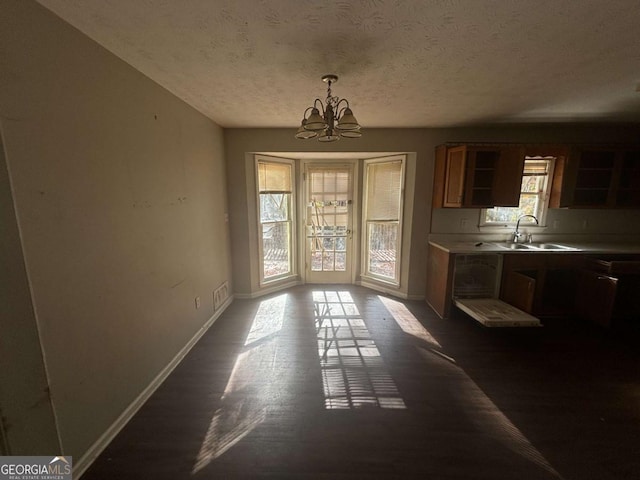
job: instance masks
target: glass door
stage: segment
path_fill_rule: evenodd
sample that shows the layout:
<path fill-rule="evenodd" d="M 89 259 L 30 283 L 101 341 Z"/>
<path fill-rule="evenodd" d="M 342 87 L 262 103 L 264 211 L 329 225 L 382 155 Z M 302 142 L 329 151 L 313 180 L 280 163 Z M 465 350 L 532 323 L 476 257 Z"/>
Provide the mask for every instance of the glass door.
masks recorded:
<path fill-rule="evenodd" d="M 305 214 L 305 252 L 306 282 L 311 283 L 352 283 L 352 221 L 353 165 L 318 165 L 308 164 L 305 173 L 306 183 Z"/>

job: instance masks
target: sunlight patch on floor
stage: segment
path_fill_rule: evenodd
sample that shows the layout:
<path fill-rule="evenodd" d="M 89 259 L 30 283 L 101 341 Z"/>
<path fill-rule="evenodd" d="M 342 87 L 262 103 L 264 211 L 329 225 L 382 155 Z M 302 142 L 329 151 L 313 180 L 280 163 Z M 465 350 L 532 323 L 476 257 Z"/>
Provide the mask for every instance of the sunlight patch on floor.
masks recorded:
<path fill-rule="evenodd" d="M 279 387 L 274 380 L 275 372 L 275 360 L 278 348 L 276 340 L 278 332 L 282 329 L 288 295 L 284 294 L 260 302 L 242 351 L 237 358 L 221 399 L 222 406 L 217 409 L 211 421 L 193 467 L 192 474 L 197 473 L 240 441 L 264 421 L 268 412 L 268 405 L 274 389 Z"/>
<path fill-rule="evenodd" d="M 373 407 L 405 410 L 406 406 L 392 378 L 388 372 L 377 346 L 349 292 L 323 291 L 313 291 L 315 324 L 317 333 L 318 351 L 322 373 L 326 409 L 348 409 L 366 407 Z"/>
<path fill-rule="evenodd" d="M 403 331 L 408 334 L 416 337 L 434 346 L 441 348 L 439 343 L 408 309 L 404 304 L 398 301 L 379 295 L 378 298 L 385 307 L 392 317 Z"/>

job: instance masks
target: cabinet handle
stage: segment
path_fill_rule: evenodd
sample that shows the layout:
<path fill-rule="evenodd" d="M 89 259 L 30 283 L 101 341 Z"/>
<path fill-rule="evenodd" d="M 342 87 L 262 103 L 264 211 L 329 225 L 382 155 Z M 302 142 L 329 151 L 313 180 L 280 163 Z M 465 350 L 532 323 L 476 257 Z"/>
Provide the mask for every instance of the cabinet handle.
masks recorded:
<path fill-rule="evenodd" d="M 597 280 L 609 280 L 610 278 L 610 277 L 598 275 L 597 278 Z"/>

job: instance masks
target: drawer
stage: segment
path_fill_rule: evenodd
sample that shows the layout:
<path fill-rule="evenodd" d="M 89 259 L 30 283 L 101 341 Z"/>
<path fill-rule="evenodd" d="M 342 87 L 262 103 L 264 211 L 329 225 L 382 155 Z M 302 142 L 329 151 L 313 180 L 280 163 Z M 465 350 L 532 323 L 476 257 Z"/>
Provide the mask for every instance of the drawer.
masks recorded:
<path fill-rule="evenodd" d="M 588 258 L 586 262 L 586 267 L 590 270 L 603 273 L 610 275 L 640 275 L 640 259 L 634 256 L 627 259 L 618 257 L 619 258 Z"/>

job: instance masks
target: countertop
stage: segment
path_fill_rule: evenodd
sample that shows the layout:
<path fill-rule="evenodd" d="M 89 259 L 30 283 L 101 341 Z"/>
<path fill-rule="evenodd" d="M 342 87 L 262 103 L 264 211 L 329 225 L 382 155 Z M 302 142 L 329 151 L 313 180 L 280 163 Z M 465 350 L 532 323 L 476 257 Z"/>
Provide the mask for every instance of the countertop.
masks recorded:
<path fill-rule="evenodd" d="M 577 253 L 590 254 L 640 254 L 640 245 L 628 243 L 580 243 L 556 241 L 544 242 L 548 244 L 558 245 L 566 248 L 550 249 L 512 249 L 509 243 L 503 242 L 479 241 L 456 241 L 452 242 L 440 241 L 431 241 L 428 243 L 449 253 L 458 254 L 485 253 L 494 253 L 503 254 L 507 253 L 530 254 L 573 254 Z"/>

